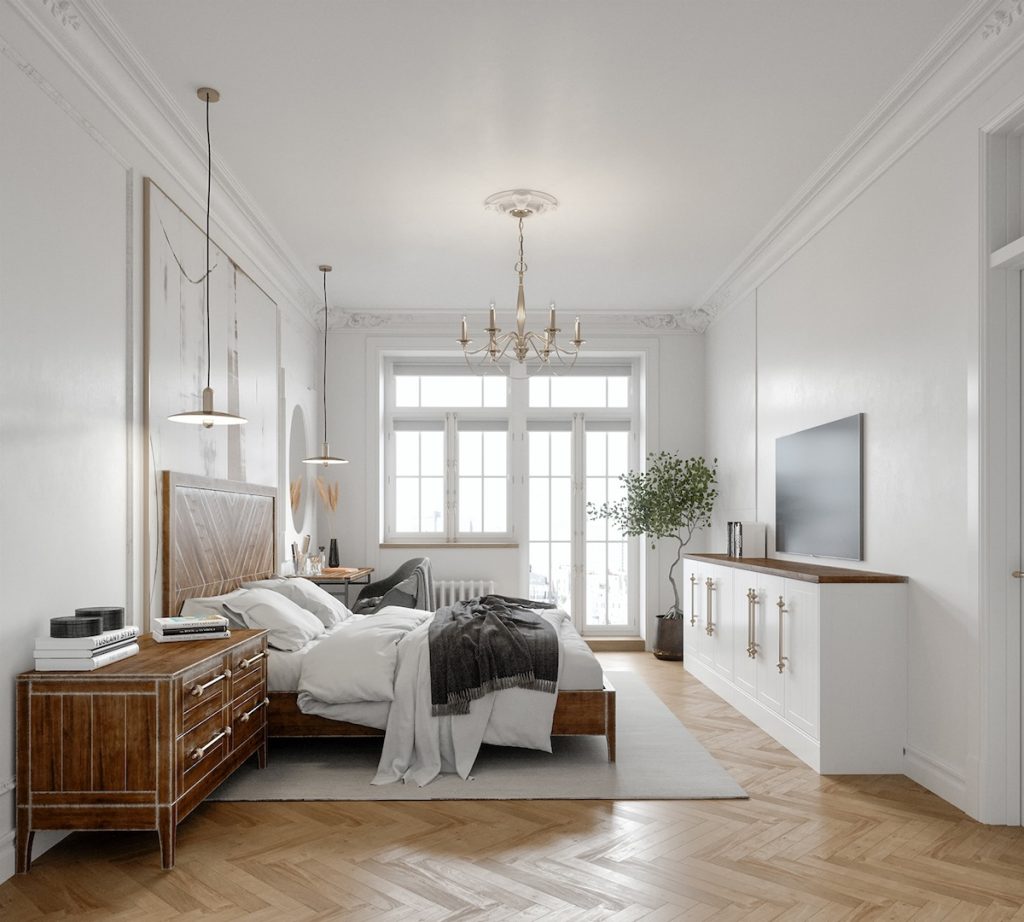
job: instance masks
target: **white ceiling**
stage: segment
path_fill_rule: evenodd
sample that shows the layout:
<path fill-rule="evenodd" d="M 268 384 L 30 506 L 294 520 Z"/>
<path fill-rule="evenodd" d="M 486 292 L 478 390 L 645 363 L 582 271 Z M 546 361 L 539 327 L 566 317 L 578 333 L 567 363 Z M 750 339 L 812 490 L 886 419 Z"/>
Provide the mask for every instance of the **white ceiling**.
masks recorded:
<path fill-rule="evenodd" d="M 214 150 L 269 218 L 273 230 L 309 271 L 311 290 L 319 288 L 318 263 L 333 262 L 329 285 L 332 307 L 356 311 L 457 310 L 482 314 L 492 297 L 504 311 L 514 304 L 515 227 L 512 220 L 482 209 L 483 198 L 498 190 L 526 186 L 555 194 L 562 207 L 526 223 L 527 304 L 539 307 L 554 298 L 565 311 L 675 311 L 697 306 L 734 260 L 950 22 L 965 0 L 339 0 L 103 0 L 103 6 L 199 128 L 204 113 L 194 89 L 203 84 L 219 88 L 224 98 L 211 112 Z"/>

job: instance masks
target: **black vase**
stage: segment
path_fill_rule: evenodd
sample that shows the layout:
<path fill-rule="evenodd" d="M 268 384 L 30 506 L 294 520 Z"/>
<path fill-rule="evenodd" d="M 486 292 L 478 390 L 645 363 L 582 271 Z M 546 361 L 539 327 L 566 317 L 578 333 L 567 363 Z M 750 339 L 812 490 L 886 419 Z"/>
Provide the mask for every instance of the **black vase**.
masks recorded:
<path fill-rule="evenodd" d="M 331 538 L 329 543 L 328 566 L 334 568 L 340 566 L 340 562 L 337 542 L 337 538 Z"/>

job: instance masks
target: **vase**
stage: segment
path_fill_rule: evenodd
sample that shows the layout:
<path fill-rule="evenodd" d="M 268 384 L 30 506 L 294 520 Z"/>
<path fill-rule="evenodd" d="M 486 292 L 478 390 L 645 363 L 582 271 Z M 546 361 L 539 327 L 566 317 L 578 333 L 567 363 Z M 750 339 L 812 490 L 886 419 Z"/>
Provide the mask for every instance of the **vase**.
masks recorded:
<path fill-rule="evenodd" d="M 334 568 L 340 566 L 340 561 L 337 542 L 337 538 L 331 538 L 329 543 L 328 564 L 329 567 Z"/>

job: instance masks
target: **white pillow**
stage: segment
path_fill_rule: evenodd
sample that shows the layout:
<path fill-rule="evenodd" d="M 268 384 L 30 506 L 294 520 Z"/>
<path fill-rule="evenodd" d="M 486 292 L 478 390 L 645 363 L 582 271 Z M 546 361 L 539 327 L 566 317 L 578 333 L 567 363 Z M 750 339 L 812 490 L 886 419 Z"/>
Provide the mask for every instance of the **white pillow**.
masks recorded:
<path fill-rule="evenodd" d="M 304 656 L 298 689 L 325 703 L 334 704 L 393 700 L 398 643 L 410 632 L 432 618 L 434 614 L 418 610 L 391 607 L 371 616 L 361 617 L 357 615 L 334 630 Z"/>
<path fill-rule="evenodd" d="M 238 589 L 221 596 L 192 598 L 185 601 L 181 610 L 180 615 L 184 617 L 191 617 L 199 615 L 215 614 L 227 617 L 231 626 L 240 629 L 246 629 L 246 624 L 239 616 L 225 608 L 225 603 L 238 597 L 246 590 Z"/>
<path fill-rule="evenodd" d="M 226 609 L 241 617 L 249 628 L 268 630 L 268 644 L 276 649 L 286 651 L 299 650 L 312 640 L 324 633 L 324 626 L 318 618 L 278 593 L 267 589 L 257 588 L 242 590 L 242 594 L 224 603 Z"/>
<path fill-rule="evenodd" d="M 341 601 L 311 581 L 303 578 L 287 578 L 279 578 L 243 583 L 244 588 L 259 588 L 268 589 L 278 593 L 316 616 L 326 628 L 331 628 L 351 617 L 352 613 Z"/>

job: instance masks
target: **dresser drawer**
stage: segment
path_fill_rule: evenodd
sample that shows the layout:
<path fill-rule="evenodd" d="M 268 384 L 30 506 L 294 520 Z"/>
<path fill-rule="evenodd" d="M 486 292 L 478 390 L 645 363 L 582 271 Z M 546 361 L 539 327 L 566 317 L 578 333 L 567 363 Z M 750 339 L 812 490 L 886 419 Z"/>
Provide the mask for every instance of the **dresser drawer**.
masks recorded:
<path fill-rule="evenodd" d="M 221 711 L 211 716 L 179 738 L 177 742 L 177 755 L 182 781 L 180 793 L 187 791 L 194 783 L 202 778 L 226 756 L 230 748 L 231 728 L 226 711 Z"/>
<path fill-rule="evenodd" d="M 266 643 L 264 637 L 258 637 L 248 642 L 240 645 L 229 653 L 229 667 L 232 673 L 233 683 L 232 697 L 236 700 L 250 689 L 255 681 L 259 681 L 265 674 L 267 661 Z"/>
<path fill-rule="evenodd" d="M 214 657 L 204 661 L 182 675 L 179 690 L 179 707 L 183 717 L 182 731 L 190 730 L 216 710 L 222 708 L 228 700 L 230 673 L 227 667 L 226 657 Z"/>
<path fill-rule="evenodd" d="M 267 709 L 270 701 L 264 694 L 264 688 L 260 685 L 243 698 L 232 705 L 232 747 L 236 748 L 240 746 L 253 735 L 262 732 L 267 719 Z"/>

